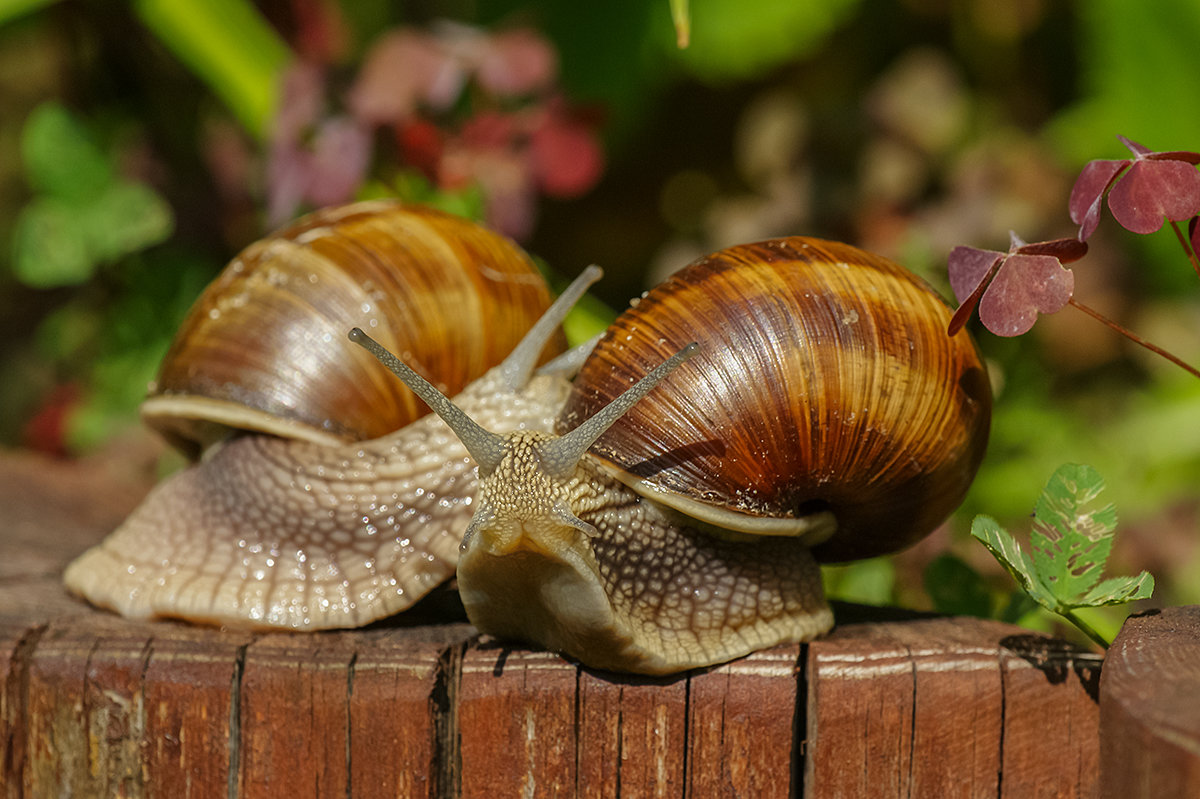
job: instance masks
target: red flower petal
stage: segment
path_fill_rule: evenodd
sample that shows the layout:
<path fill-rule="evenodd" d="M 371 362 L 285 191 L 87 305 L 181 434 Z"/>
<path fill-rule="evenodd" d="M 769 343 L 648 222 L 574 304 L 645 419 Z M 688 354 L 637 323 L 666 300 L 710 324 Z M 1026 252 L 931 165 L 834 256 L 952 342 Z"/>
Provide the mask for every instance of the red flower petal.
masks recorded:
<path fill-rule="evenodd" d="M 1008 257 L 991 282 L 979 305 L 979 316 L 985 327 L 996 335 L 1010 337 L 1023 334 L 1032 327 L 1039 313 L 1053 313 L 1062 309 L 1071 298 L 1073 291 L 1073 272 L 1062 267 L 1055 257 L 1044 255 L 1015 254 Z"/>
<path fill-rule="evenodd" d="M 396 136 L 404 162 L 418 169 L 430 180 L 435 180 L 444 149 L 442 132 L 432 123 L 423 119 L 414 119 L 401 125 L 397 130 Z"/>
<path fill-rule="evenodd" d="M 1116 135 L 1119 141 L 1138 157 L 1150 155 L 1152 151 L 1148 148 L 1121 135 Z"/>
<path fill-rule="evenodd" d="M 591 188 L 599 178 L 603 170 L 603 155 L 599 144 L 591 130 L 584 125 L 556 114 L 549 114 L 534 131 L 531 138 L 531 155 L 533 171 L 545 194 L 555 197 L 570 197 L 579 195 Z"/>
<path fill-rule="evenodd" d="M 1081 227 L 1078 238 L 1082 241 L 1087 239 L 1095 230 L 1099 222 L 1102 198 L 1118 175 L 1132 163 L 1128 160 L 1094 160 L 1085 165 L 1072 189 L 1069 201 L 1070 219 Z"/>
<path fill-rule="evenodd" d="M 1182 161 L 1194 165 L 1200 165 L 1200 153 L 1189 151 L 1168 151 L 1151 153 L 1144 157 L 1148 160 L 1169 160 Z"/>
<path fill-rule="evenodd" d="M 1153 233 L 1161 228 L 1165 217 L 1172 220 L 1187 219 L 1200 212 L 1200 173 L 1191 165 L 1182 161 L 1158 160 L 1138 160 L 1110 191 L 1108 202 L 1114 217 L 1121 225 L 1132 232 L 1143 234 Z"/>

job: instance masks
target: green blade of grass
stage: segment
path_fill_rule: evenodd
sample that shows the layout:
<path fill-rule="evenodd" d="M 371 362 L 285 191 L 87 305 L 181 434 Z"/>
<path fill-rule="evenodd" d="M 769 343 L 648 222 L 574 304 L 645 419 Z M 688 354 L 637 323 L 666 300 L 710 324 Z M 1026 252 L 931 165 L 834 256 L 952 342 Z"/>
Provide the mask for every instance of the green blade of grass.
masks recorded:
<path fill-rule="evenodd" d="M 226 104 L 247 130 L 260 138 L 264 136 L 275 111 L 279 75 L 294 56 L 285 42 L 267 23 L 251 3 L 240 0 L 135 0 L 133 7 L 142 22 Z"/>

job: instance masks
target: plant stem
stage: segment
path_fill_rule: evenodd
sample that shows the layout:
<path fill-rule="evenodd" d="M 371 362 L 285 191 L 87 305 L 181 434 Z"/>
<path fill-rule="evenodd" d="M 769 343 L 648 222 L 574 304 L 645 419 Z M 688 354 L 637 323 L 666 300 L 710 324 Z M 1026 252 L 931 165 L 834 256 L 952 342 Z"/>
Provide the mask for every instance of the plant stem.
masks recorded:
<path fill-rule="evenodd" d="M 1077 301 L 1072 297 L 1068 302 L 1073 306 L 1081 311 L 1106 325 L 1135 343 L 1159 355 L 1187 371 L 1196 377 L 1200 379 L 1200 370 L 1188 364 L 1173 354 L 1144 339 L 1093 309 Z"/>
<path fill-rule="evenodd" d="M 1198 276 L 1200 276 L 1200 261 L 1197 260 L 1196 254 L 1191 246 L 1187 237 L 1185 237 L 1177 222 L 1173 220 L 1169 220 L 1172 228 Z"/>
<path fill-rule="evenodd" d="M 1100 634 L 1070 609 L 1059 610 L 1059 614 L 1069 621 L 1103 649 L 1108 649 L 1110 645 Z"/>

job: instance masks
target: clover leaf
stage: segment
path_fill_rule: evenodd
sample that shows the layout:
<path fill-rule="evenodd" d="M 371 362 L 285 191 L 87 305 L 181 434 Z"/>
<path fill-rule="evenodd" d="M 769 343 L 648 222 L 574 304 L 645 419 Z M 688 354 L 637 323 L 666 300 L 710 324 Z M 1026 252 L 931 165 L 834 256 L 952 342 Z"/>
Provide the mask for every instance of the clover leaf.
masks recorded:
<path fill-rule="evenodd" d="M 977 516 L 971 531 L 1037 603 L 1065 618 L 1102 646 L 1107 647 L 1109 643 L 1073 612 L 1079 608 L 1119 604 L 1152 596 L 1154 585 L 1153 577 L 1145 570 L 1136 576 L 1100 579 L 1110 553 L 1116 524 L 1116 510 L 1111 504 L 1099 505 L 1098 498 L 1104 487 L 1104 481 L 1094 469 L 1087 465 L 1064 464 L 1050 478 L 1036 504 L 1031 539 L 1031 553 L 1024 552 L 1016 539 L 989 516 Z"/>

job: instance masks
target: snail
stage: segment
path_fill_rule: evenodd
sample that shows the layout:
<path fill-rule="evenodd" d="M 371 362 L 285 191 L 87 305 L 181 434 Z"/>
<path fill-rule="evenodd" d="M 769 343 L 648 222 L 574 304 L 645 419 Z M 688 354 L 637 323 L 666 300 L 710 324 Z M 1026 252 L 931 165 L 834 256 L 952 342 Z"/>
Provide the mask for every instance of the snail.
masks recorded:
<path fill-rule="evenodd" d="M 529 257 L 511 242 L 471 222 L 427 208 L 380 201 L 321 210 L 242 251 L 201 295 L 168 351 L 142 412 L 146 421 L 199 461 L 161 483 L 116 531 L 72 562 L 63 575 L 67 586 L 93 603 L 131 617 L 176 617 L 237 627 L 308 629 L 357 626 L 399 612 L 453 574 L 462 530 L 470 519 L 476 474 L 465 449 L 413 394 L 379 370 L 374 360 L 344 337 L 350 325 L 362 325 L 410 359 L 443 390 L 453 395 L 475 380 L 476 392 L 459 394 L 460 404 L 496 430 L 549 429 L 566 394 L 564 378 L 530 375 L 548 340 L 550 353 L 562 348 L 553 316 L 523 346 L 517 343 L 551 303 L 549 291 Z"/>
<path fill-rule="evenodd" d="M 896 264 L 843 244 L 796 237 L 730 248 L 700 259 L 641 297 L 601 337 L 571 385 L 553 432 L 531 427 L 504 434 L 445 396 L 357 328 L 350 333 L 428 403 L 460 438 L 479 467 L 478 490 L 460 548 L 456 582 L 469 618 L 478 629 L 497 637 L 535 642 L 595 668 L 661 674 L 720 663 L 777 643 L 810 639 L 830 629 L 833 617 L 823 595 L 817 560 L 845 560 L 899 550 L 928 533 L 959 505 L 983 457 L 990 420 L 990 391 L 982 359 L 967 335 L 947 336 L 950 310 L 930 287 Z"/>

